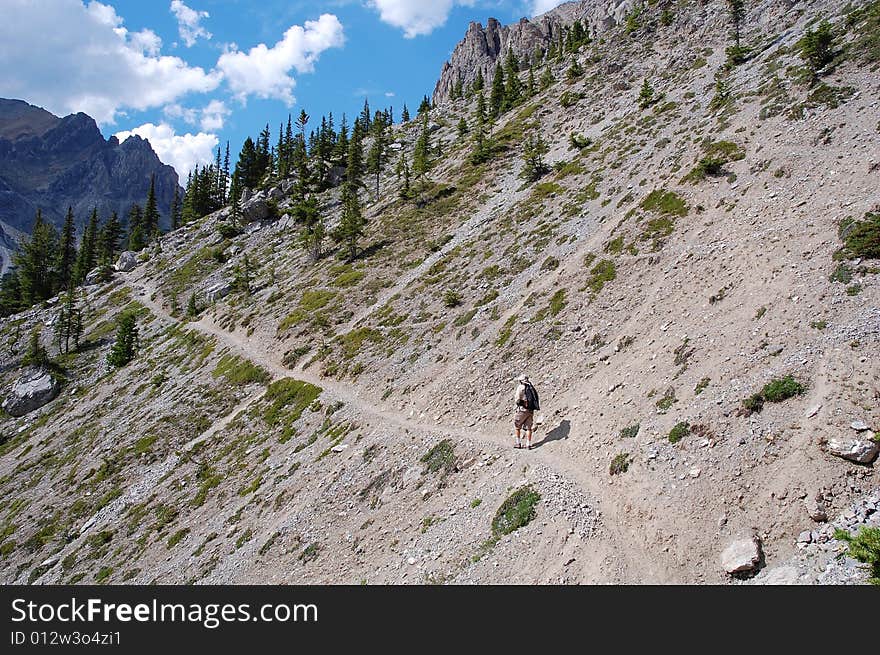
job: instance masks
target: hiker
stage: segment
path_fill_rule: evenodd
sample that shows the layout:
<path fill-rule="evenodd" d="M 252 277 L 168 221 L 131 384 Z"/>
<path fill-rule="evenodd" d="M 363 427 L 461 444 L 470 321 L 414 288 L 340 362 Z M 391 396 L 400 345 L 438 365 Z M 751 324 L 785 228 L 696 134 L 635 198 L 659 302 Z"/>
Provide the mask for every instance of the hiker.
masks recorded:
<path fill-rule="evenodd" d="M 516 436 L 515 448 L 523 448 L 521 437 L 521 432 L 524 428 L 526 432 L 527 449 L 532 450 L 533 423 L 534 411 L 539 409 L 538 395 L 527 375 L 523 374 L 516 379 L 518 383 L 514 396 L 516 411 L 514 418 L 514 424 Z"/>

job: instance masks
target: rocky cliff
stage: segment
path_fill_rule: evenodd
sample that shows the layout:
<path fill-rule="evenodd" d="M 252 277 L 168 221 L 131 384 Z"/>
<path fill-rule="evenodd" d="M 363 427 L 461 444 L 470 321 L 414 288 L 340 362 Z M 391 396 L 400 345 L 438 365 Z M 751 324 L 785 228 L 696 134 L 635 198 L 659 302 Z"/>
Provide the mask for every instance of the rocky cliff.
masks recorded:
<path fill-rule="evenodd" d="M 622 22 L 635 3 L 631 0 L 581 0 L 566 3 L 544 14 L 531 19 L 524 18 L 512 25 L 501 25 L 497 19 L 489 18 L 485 28 L 478 22 L 471 22 L 464 38 L 456 47 L 449 61 L 445 62 L 433 94 L 433 102 L 437 105 L 448 100 L 459 77 L 466 86 L 472 83 L 481 71 L 487 85 L 492 81 L 497 60 L 503 59 L 509 48 L 520 61 L 528 60 L 539 47 L 543 52 L 554 38 L 558 38 L 560 30 L 570 25 L 576 20 L 581 20 L 592 34 L 599 34 Z"/>
<path fill-rule="evenodd" d="M 113 210 L 124 216 L 133 203 L 144 203 L 149 187 L 151 175 L 155 175 L 157 199 L 164 224 L 167 224 L 170 206 L 179 179 L 174 169 L 160 161 L 148 141 L 135 136 L 120 144 L 114 136 L 105 141 L 93 118 L 81 113 L 59 118 L 44 110 L 19 100 L 0 99 L 0 219 L 14 228 L 29 230 L 38 207 L 45 217 L 59 225 L 63 222 L 68 206 L 72 207 L 80 224 L 96 206 L 103 221 Z"/>

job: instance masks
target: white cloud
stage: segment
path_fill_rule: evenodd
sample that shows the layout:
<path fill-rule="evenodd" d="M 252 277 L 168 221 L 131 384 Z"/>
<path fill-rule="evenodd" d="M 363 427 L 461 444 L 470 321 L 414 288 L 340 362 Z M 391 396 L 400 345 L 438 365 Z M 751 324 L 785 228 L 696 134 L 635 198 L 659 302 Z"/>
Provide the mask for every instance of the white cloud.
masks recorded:
<path fill-rule="evenodd" d="M 291 26 L 285 33 L 282 39 L 271 48 L 262 43 L 252 48 L 246 53 L 233 49 L 222 54 L 218 60 L 217 67 L 223 74 L 231 91 L 243 102 L 249 94 L 262 98 L 273 98 L 281 100 L 290 105 L 295 103 L 293 92 L 297 81 L 290 75 L 291 68 L 300 73 L 313 72 L 315 62 L 323 51 L 332 47 L 341 47 L 344 42 L 343 28 L 337 17 L 330 14 L 324 14 L 316 21 L 306 21 L 303 26 Z"/>
<path fill-rule="evenodd" d="M 207 132 L 222 129 L 225 123 L 226 117 L 233 113 L 227 107 L 224 102 L 214 99 L 208 105 L 201 110 L 201 118 L 200 125 L 201 129 Z"/>
<path fill-rule="evenodd" d="M 165 106 L 163 109 L 163 115 L 168 119 L 174 119 L 181 120 L 190 125 L 195 125 L 198 121 L 198 111 L 193 108 L 186 108 L 179 104 L 174 103 Z"/>
<path fill-rule="evenodd" d="M 0 96 L 24 99 L 59 114 L 81 111 L 87 113 L 103 124 L 112 123 L 124 108 L 144 110 L 168 104 L 191 92 L 207 92 L 216 88 L 222 79 L 219 73 L 190 66 L 180 58 L 157 55 L 162 41 L 150 30 L 133 33 L 128 31 L 112 6 L 93 1 L 85 5 L 79 0 L 3 0 L 3 19 L 0 23 L 0 57 L 3 73 L 0 77 Z"/>
<path fill-rule="evenodd" d="M 536 16 L 547 12 L 562 4 L 567 0 L 533 0 L 531 4 L 531 15 Z"/>
<path fill-rule="evenodd" d="M 214 154 L 219 141 L 216 135 L 203 133 L 177 135 L 170 125 L 163 123 L 156 125 L 152 123 L 147 123 L 128 131 L 122 131 L 115 135 L 120 143 L 132 135 L 137 135 L 149 141 L 161 161 L 175 167 L 182 184 L 196 164 L 207 164 L 214 161 Z"/>
<path fill-rule="evenodd" d="M 384 93 L 385 97 L 391 98 L 396 96 L 395 92 L 389 91 Z"/>
<path fill-rule="evenodd" d="M 395 27 L 402 29 L 406 38 L 413 38 L 417 36 L 430 34 L 436 28 L 444 25 L 453 6 L 474 6 L 474 0 L 368 0 L 368 5 L 379 11 L 381 20 Z"/>
<path fill-rule="evenodd" d="M 212 34 L 205 29 L 201 24 L 202 18 L 209 18 L 210 14 L 206 11 L 199 11 L 191 9 L 180 0 L 172 0 L 170 6 L 170 10 L 175 16 L 178 22 L 178 30 L 181 38 L 187 47 L 192 47 L 200 37 L 207 40 L 212 38 Z"/>

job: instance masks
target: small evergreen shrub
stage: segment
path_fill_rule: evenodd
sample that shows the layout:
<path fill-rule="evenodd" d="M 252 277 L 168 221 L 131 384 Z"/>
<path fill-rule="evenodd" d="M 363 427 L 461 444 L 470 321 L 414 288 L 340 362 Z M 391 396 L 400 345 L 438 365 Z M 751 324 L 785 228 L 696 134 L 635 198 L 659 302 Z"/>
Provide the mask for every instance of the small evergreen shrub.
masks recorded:
<path fill-rule="evenodd" d="M 836 529 L 834 535 L 835 539 L 843 541 L 848 545 L 847 555 L 852 558 L 868 565 L 870 572 L 869 582 L 873 585 L 880 585 L 880 528 L 862 525 L 856 537 L 844 530 Z"/>
<path fill-rule="evenodd" d="M 690 426 L 688 422 L 679 422 L 673 427 L 668 436 L 669 442 L 674 444 L 680 441 L 690 433 Z"/>
<path fill-rule="evenodd" d="M 454 451 L 454 445 L 451 439 L 444 439 L 424 454 L 420 460 L 425 466 L 424 473 L 436 473 L 442 470 L 446 475 L 454 470 L 456 458 Z"/>
<path fill-rule="evenodd" d="M 444 294 L 443 299 L 444 306 L 448 308 L 453 308 L 458 306 L 462 304 L 461 294 L 456 291 L 451 289 L 447 289 Z"/>
<path fill-rule="evenodd" d="M 612 459 L 609 468 L 609 473 L 611 476 L 627 472 L 629 464 L 630 464 L 629 453 L 620 453 Z"/>

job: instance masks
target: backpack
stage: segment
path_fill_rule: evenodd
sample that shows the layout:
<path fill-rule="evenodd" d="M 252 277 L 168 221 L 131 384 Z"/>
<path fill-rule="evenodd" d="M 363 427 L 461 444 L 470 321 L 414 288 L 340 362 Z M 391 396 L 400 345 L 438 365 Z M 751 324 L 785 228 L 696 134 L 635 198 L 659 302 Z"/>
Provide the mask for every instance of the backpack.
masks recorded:
<path fill-rule="evenodd" d="M 538 394 L 532 383 L 524 383 L 525 391 L 524 390 L 525 400 L 525 410 L 531 411 L 540 410 Z"/>

